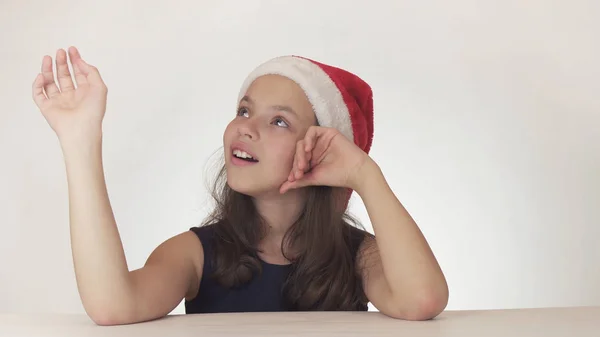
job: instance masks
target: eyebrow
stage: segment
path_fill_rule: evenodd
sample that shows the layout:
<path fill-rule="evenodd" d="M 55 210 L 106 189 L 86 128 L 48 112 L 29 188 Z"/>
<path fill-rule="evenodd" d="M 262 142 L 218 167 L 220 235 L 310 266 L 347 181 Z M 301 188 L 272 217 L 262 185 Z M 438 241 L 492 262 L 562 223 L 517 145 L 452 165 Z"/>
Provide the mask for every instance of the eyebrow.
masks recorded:
<path fill-rule="evenodd" d="M 291 107 L 283 105 L 272 105 L 270 108 L 274 110 L 280 111 L 284 111 L 292 114 L 296 116 L 296 117 L 300 117 L 298 115 Z M 245 96 L 240 100 L 243 101 L 244 101 L 252 105 L 254 104 L 254 102 L 249 96 Z"/>

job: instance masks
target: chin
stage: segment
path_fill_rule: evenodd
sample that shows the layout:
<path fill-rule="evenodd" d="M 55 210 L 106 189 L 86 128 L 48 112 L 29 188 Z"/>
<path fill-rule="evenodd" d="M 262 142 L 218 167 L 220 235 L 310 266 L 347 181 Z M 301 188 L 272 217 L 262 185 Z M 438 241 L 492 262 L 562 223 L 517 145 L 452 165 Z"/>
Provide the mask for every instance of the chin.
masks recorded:
<path fill-rule="evenodd" d="M 228 179 L 227 184 L 232 190 L 241 194 L 247 195 L 252 197 L 256 196 L 258 191 L 255 190 L 251 188 L 251 187 L 244 184 L 237 184 L 233 182 Z"/>
<path fill-rule="evenodd" d="M 258 185 L 256 179 L 252 179 L 242 176 L 235 174 L 231 174 L 228 170 L 226 183 L 231 189 L 239 193 L 250 196 L 255 197 L 265 192 L 263 186 L 262 189 L 259 183 Z"/>

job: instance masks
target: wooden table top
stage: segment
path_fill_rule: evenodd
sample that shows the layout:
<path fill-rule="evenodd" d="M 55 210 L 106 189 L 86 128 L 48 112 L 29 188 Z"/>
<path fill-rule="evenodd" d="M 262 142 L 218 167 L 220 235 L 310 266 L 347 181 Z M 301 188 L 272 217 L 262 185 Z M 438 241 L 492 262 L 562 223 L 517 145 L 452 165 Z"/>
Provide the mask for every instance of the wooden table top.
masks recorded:
<path fill-rule="evenodd" d="M 433 320 L 429 321 L 414 322 L 393 319 L 376 312 L 298 312 L 171 315 L 159 320 L 123 326 L 97 326 L 85 315 L 41 314 L 34 315 L 12 314 L 0 314 L 0 336 L 14 337 L 21 336 L 61 337 L 70 336 L 87 337 L 98 336 L 141 336 L 145 337 L 162 336 L 323 336 L 375 336 L 448 337 L 541 336 L 548 337 L 559 336 L 578 337 L 589 336 L 600 337 L 600 307 L 573 307 L 562 308 L 466 311 L 446 311 Z"/>

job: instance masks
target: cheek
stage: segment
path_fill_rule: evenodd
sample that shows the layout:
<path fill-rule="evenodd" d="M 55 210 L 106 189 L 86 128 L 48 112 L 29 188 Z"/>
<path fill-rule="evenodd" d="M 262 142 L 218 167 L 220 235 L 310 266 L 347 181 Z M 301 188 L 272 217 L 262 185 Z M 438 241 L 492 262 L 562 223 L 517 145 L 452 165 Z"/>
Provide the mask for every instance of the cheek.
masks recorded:
<path fill-rule="evenodd" d="M 227 135 L 232 133 L 235 129 L 235 123 L 236 122 L 232 121 L 228 123 L 224 131 L 224 138 Z"/>
<path fill-rule="evenodd" d="M 237 128 L 234 122 L 230 122 L 226 127 L 223 133 L 223 144 L 224 146 L 231 142 L 233 137 L 235 137 Z"/>
<path fill-rule="evenodd" d="M 274 167 L 276 167 L 278 172 L 280 171 L 287 176 L 292 169 L 295 153 L 295 142 L 291 144 L 281 144 L 273 149 L 272 154 L 274 155 L 272 156 L 274 163 Z"/>

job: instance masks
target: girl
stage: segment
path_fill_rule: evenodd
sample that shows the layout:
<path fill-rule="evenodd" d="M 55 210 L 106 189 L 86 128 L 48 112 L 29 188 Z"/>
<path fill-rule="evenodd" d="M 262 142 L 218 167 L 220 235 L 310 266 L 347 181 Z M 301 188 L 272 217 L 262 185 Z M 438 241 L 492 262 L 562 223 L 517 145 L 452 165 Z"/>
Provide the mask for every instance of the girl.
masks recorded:
<path fill-rule="evenodd" d="M 102 159 L 102 122 L 106 107 L 107 89 L 97 69 L 83 60 L 75 47 L 68 50 L 75 81 L 68 68 L 66 51 L 59 49 L 56 55 L 57 84 L 54 78 L 51 56 L 43 57 L 42 70 L 33 83 L 33 100 L 60 140 L 67 171 L 72 251 L 79 294 L 88 316 L 99 325 L 127 324 L 155 319 L 166 315 L 185 299 L 186 313 L 304 310 L 366 310 L 369 301 L 383 314 L 399 319 L 422 320 L 433 318 L 446 308 L 448 291 L 444 275 L 418 227 L 394 195 L 378 166 L 368 155 L 373 133 L 372 93 L 370 87 L 358 77 L 344 70 L 299 57 L 289 56 L 272 59 L 257 67 L 242 85 L 235 113 L 223 134 L 224 165 L 215 184 L 216 209 L 203 224 L 169 239 L 155 249 L 141 269 L 129 271 L 106 189 Z M 354 190 L 365 203 L 376 237 L 359 228 L 346 212 L 348 198 Z"/>

